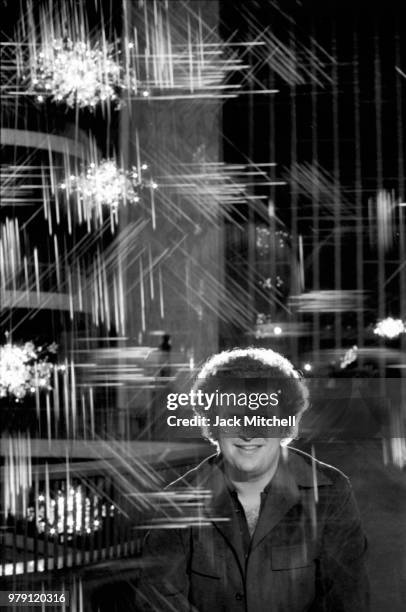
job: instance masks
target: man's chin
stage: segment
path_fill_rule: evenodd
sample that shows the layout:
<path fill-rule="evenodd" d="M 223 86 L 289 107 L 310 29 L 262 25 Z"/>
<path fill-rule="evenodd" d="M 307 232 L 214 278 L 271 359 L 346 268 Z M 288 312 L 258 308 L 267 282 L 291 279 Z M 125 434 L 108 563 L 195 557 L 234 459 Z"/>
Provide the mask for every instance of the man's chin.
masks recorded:
<path fill-rule="evenodd" d="M 255 474 L 259 468 L 258 461 L 256 458 L 246 458 L 243 460 L 238 461 L 237 466 L 239 470 L 242 474 L 251 475 Z"/>

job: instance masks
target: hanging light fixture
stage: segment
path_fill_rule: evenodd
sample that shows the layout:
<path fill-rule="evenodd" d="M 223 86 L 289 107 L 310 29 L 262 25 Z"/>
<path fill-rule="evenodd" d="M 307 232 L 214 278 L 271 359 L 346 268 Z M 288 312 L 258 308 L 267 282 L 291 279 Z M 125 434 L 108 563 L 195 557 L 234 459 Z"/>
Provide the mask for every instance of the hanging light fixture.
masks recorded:
<path fill-rule="evenodd" d="M 70 192 L 77 193 L 81 201 L 91 208 L 99 208 L 107 205 L 115 211 L 121 203 L 139 203 L 141 190 L 146 187 L 153 189 L 158 187 L 157 183 L 144 177 L 143 171 L 148 170 L 147 164 L 143 164 L 140 169 L 133 167 L 130 171 L 122 170 L 112 158 L 95 163 L 91 163 L 84 172 L 78 175 L 72 175 L 61 184 L 61 188 Z"/>
<path fill-rule="evenodd" d="M 24 344 L 14 344 L 8 341 L 6 344 L 0 346 L 0 398 L 10 396 L 18 400 L 39 389 L 51 389 L 50 384 L 51 374 L 55 366 L 52 362 L 48 361 L 48 353 L 52 353 L 56 352 L 56 345 L 52 344 L 46 350 L 42 347 L 36 347 L 31 341 Z"/>
<path fill-rule="evenodd" d="M 380 321 L 379 320 L 374 329 L 374 333 L 379 336 L 386 338 L 393 339 L 397 337 L 401 334 L 406 332 L 406 327 L 404 322 L 400 319 L 395 319 L 392 317 L 388 317 Z"/>
<path fill-rule="evenodd" d="M 120 64 L 115 60 L 112 50 L 112 46 L 105 44 L 103 48 L 97 45 L 92 46 L 88 41 L 79 40 L 75 42 L 69 38 L 63 39 L 59 38 L 45 43 L 32 55 L 29 77 L 33 89 L 37 94 L 37 100 L 41 102 L 50 96 L 53 101 L 66 103 L 70 107 L 78 106 L 80 108 L 88 107 L 93 108 L 99 103 L 118 99 L 117 92 L 121 85 L 121 71 Z"/>

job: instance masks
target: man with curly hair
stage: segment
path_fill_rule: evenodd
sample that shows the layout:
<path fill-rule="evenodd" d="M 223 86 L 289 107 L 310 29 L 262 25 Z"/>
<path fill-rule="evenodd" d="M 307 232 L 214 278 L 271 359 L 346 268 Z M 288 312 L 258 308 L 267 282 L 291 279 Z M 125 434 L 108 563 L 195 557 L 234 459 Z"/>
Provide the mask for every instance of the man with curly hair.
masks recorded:
<path fill-rule="evenodd" d="M 366 542 L 349 480 L 339 471 L 290 446 L 289 442 L 297 436 L 299 422 L 309 403 L 309 394 L 305 382 L 287 359 L 272 350 L 249 348 L 222 352 L 209 359 L 200 372 L 194 387 L 195 395 L 230 398 L 241 397 L 242 388 L 252 398 L 255 390 L 255 408 L 243 402 L 212 407 L 210 419 L 206 418 L 203 434 L 216 446 L 217 452 L 168 487 L 165 499 L 144 544 L 144 561 L 148 568 L 140 578 L 137 598 L 138 610 L 218 612 L 363 612 L 368 610 L 368 582 L 364 565 Z M 208 412 L 199 404 L 193 408 L 199 415 Z M 271 418 L 276 418 L 277 426 L 269 425 Z M 237 409 L 239 417 L 228 418 Z"/>

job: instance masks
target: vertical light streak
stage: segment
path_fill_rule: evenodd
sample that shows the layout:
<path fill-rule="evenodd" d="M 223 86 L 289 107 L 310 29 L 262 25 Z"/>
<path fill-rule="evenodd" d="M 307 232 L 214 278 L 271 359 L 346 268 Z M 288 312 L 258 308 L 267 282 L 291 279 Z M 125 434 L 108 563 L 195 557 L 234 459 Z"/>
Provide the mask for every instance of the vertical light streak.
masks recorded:
<path fill-rule="evenodd" d="M 113 291 L 114 311 L 114 315 L 115 329 L 117 330 L 117 334 L 120 327 L 119 324 L 119 307 L 118 288 L 117 277 L 115 272 L 113 275 Z"/>
<path fill-rule="evenodd" d="M 83 391 L 81 393 L 81 399 L 82 417 L 83 437 L 86 441 L 87 435 L 87 429 L 86 425 L 87 421 L 86 414 L 86 404 L 85 395 Z"/>
<path fill-rule="evenodd" d="M 51 418 L 51 413 L 50 396 L 48 391 L 46 394 L 46 413 L 47 427 L 47 431 L 48 443 L 50 444 L 52 439 Z"/>
<path fill-rule="evenodd" d="M 35 247 L 33 252 L 34 258 L 35 279 L 36 292 L 37 296 L 37 301 L 39 305 L 40 302 L 40 289 L 39 270 L 38 251 L 36 247 Z"/>
<path fill-rule="evenodd" d="M 154 286 L 153 269 L 152 254 L 151 245 L 149 245 L 148 248 L 149 268 L 150 291 L 150 294 L 151 300 L 154 300 Z"/>
<path fill-rule="evenodd" d="M 316 178 L 312 182 L 312 234 L 313 238 L 312 251 L 312 283 L 314 292 L 320 290 L 320 222 L 319 218 L 320 206 L 320 182 Z M 318 105 L 317 107 L 318 94 L 316 72 L 316 64 L 312 62 L 311 71 L 312 69 L 311 100 L 312 128 L 312 165 L 314 169 L 318 170 Z M 316 309 L 313 314 L 312 336 L 313 352 L 313 357 L 317 363 L 319 362 L 320 344 L 320 313 Z M 316 53 L 314 25 L 313 23 L 311 42 L 311 50 L 314 55 Z M 336 206 L 341 204 L 336 202 Z"/>
<path fill-rule="evenodd" d="M 0 243 L 0 274 L 1 284 L 0 282 L 1 287 L 0 288 L 5 290 L 7 285 L 6 272 L 6 251 L 5 244 L 3 248 L 3 240 L 1 240 Z"/>
<path fill-rule="evenodd" d="M 29 434 L 23 434 L 19 433 L 15 436 L 2 437 L 2 442 L 7 449 L 5 454 L 4 475 L 5 478 L 3 490 L 4 490 L 3 505 L 5 516 L 10 514 L 16 517 L 26 517 L 27 513 L 28 499 L 29 491 L 32 485 L 32 471 L 31 444 Z"/>
<path fill-rule="evenodd" d="M 193 70 L 193 43 L 192 39 L 190 19 L 189 15 L 188 14 L 187 25 L 187 35 L 189 54 L 188 52 L 189 60 L 189 84 L 190 90 L 193 94 L 194 89 L 193 82 L 194 77 Z"/>
<path fill-rule="evenodd" d="M 82 282 L 81 281 L 81 264 L 79 259 L 78 259 L 76 268 L 77 270 L 77 286 L 78 306 L 80 311 L 83 311 L 84 308 L 83 303 Z"/>
<path fill-rule="evenodd" d="M 54 194 L 55 206 L 55 210 L 56 222 L 59 227 L 60 224 L 60 210 L 58 193 L 58 189 L 57 189 Z"/>
<path fill-rule="evenodd" d="M 35 379 L 34 377 L 35 383 L 35 399 L 37 418 L 39 422 L 40 420 L 40 413 L 41 409 L 40 402 L 39 385 L 38 372 L 37 365 L 35 365 L 35 370 L 34 368 L 35 375 Z"/>
<path fill-rule="evenodd" d="M 75 369 L 73 360 L 71 360 L 70 367 L 70 386 L 71 402 L 72 425 L 72 432 L 73 438 L 76 438 L 77 412 L 77 407 L 76 386 L 76 382 Z"/>
<path fill-rule="evenodd" d="M 56 273 L 56 277 L 58 290 L 62 289 L 61 288 L 60 262 L 59 255 L 58 240 L 56 235 L 55 233 L 53 237 L 54 247 L 55 267 Z"/>
<path fill-rule="evenodd" d="M 55 437 L 57 437 L 58 431 L 59 422 L 60 414 L 59 385 L 59 381 L 58 368 L 54 368 L 53 373 L 53 410 L 55 422 Z"/>
<path fill-rule="evenodd" d="M 151 209 L 152 227 L 154 231 L 156 228 L 156 219 L 155 200 L 154 190 L 152 187 L 150 190 L 151 205 Z"/>
<path fill-rule="evenodd" d="M 105 316 L 103 304 L 104 300 L 103 299 L 103 287 L 102 282 L 101 263 L 101 259 L 100 248 L 98 245 L 96 256 L 96 279 L 97 285 L 98 305 L 101 322 L 103 323 L 105 320 Z"/>
<path fill-rule="evenodd" d="M 143 279 L 143 270 L 142 259 L 140 256 L 139 263 L 139 270 L 140 288 L 140 292 L 141 314 L 141 327 L 143 332 L 146 332 L 145 307 L 144 282 Z"/>
<path fill-rule="evenodd" d="M 65 360 L 64 368 L 63 373 L 63 386 L 64 408 L 65 422 L 67 438 L 71 437 L 70 436 L 70 421 L 69 398 L 69 370 L 67 360 Z"/>
<path fill-rule="evenodd" d="M 297 173 L 297 124 L 296 101 L 296 83 L 293 79 L 290 88 L 290 118 L 291 122 L 290 159 L 291 172 L 293 180 L 290 184 L 291 201 L 291 227 L 292 245 L 290 259 L 290 267 L 291 271 L 290 280 L 290 295 L 296 295 L 301 292 L 298 283 L 297 272 L 299 255 L 298 250 L 298 189 L 296 173 Z M 298 359 L 298 352 L 299 348 L 297 334 L 291 334 L 291 343 L 292 359 L 296 363 Z M 296 43 L 294 31 L 290 31 L 290 48 L 292 57 L 296 58 Z M 301 315 L 295 313 L 295 309 L 292 309 L 292 321 L 295 325 Z"/>
<path fill-rule="evenodd" d="M 101 271 L 103 278 L 103 285 L 104 303 L 105 315 L 107 330 L 110 331 L 111 324 L 110 319 L 110 303 L 109 288 L 107 278 L 106 268 L 104 258 L 101 261 Z"/>
<path fill-rule="evenodd" d="M 363 302 L 364 280 L 364 237 L 362 195 L 362 178 L 361 155 L 360 113 L 360 90 L 359 69 L 358 40 L 355 28 L 354 27 L 353 44 L 353 81 L 354 111 L 354 136 L 355 158 L 355 194 L 356 216 L 356 263 L 357 269 L 356 273 L 357 283 L 357 311 L 356 315 L 357 319 L 357 344 L 360 349 L 364 346 L 364 315 Z"/>
<path fill-rule="evenodd" d="M 159 267 L 159 272 L 158 270 L 159 278 L 159 285 L 160 305 L 160 313 L 161 319 L 164 319 L 165 315 L 164 314 L 164 300 L 163 289 L 162 274 L 161 267 Z"/>
<path fill-rule="evenodd" d="M 247 232 L 248 245 L 247 278 L 248 285 L 247 290 L 248 301 L 247 306 L 247 312 L 249 319 L 249 324 L 253 323 L 255 308 L 255 282 L 254 278 L 256 249 L 255 222 L 254 205 L 252 200 L 248 197 L 247 202 L 248 210 L 247 221 L 248 225 Z M 252 92 L 254 84 L 254 58 L 252 48 L 249 46 L 248 53 L 249 74 L 248 79 L 249 92 L 248 97 L 248 157 L 252 162 L 254 159 L 254 99 L 254 95 Z M 254 196 L 254 183 L 251 176 L 248 187 L 250 196 Z M 252 25 L 249 28 L 249 35 L 252 36 Z"/>
<path fill-rule="evenodd" d="M 29 282 L 28 267 L 28 263 L 27 258 L 25 255 L 23 260 L 24 264 L 24 276 L 25 282 L 26 294 L 27 304 L 29 303 L 29 299 L 30 287 Z"/>
<path fill-rule="evenodd" d="M 43 168 L 41 168 L 42 180 L 43 189 L 42 190 L 42 195 L 44 200 L 43 204 L 44 212 L 44 216 L 48 223 L 48 232 L 51 237 L 53 231 L 52 216 L 52 212 L 50 203 L 49 192 L 46 182 L 45 173 Z M 52 172 L 49 173 L 52 174 Z"/>
<path fill-rule="evenodd" d="M 74 318 L 73 290 L 72 281 L 71 271 L 69 266 L 67 266 L 67 270 L 68 292 L 69 306 L 70 318 L 72 322 Z"/>
<path fill-rule="evenodd" d="M 48 463 L 49 462 L 45 461 L 45 501 L 44 499 L 45 507 L 45 517 L 46 519 L 51 516 L 50 515 L 50 487 L 49 470 Z"/>
<path fill-rule="evenodd" d="M 93 268 L 91 273 L 92 277 L 91 287 L 92 303 L 92 314 L 95 325 L 99 325 L 99 306 L 97 290 L 96 262 L 94 260 L 93 264 Z"/>
<path fill-rule="evenodd" d="M 123 283 L 123 277 L 122 262 L 120 257 L 119 261 L 118 270 L 119 297 L 120 317 L 120 333 L 125 336 L 125 299 Z"/>
<path fill-rule="evenodd" d="M 71 206 L 70 199 L 68 198 L 66 198 L 66 206 L 67 214 L 68 232 L 70 236 L 72 233 L 72 219 Z"/>
<path fill-rule="evenodd" d="M 375 113 L 376 149 L 377 192 L 378 194 L 383 191 L 382 127 L 382 102 L 381 79 L 380 53 L 378 32 L 376 32 L 374 38 L 374 91 Z M 377 266 L 378 278 L 377 282 L 378 288 L 378 318 L 382 320 L 385 316 L 385 256 L 383 246 L 378 236 L 378 259 Z M 384 368 L 384 364 L 383 359 L 379 359 L 379 373 L 383 386 Z M 379 343 L 382 348 L 384 345 L 384 340 L 380 337 Z M 377 222 L 377 232 L 379 233 L 380 229 Z M 383 387 L 380 390 L 385 394 Z"/>
<path fill-rule="evenodd" d="M 312 443 L 311 447 L 312 469 L 313 488 L 315 505 L 311 504 L 311 519 L 313 536 L 316 538 L 317 536 L 317 529 L 318 525 L 317 514 L 317 506 L 319 499 L 318 484 L 316 464 L 315 458 L 316 459 L 314 446 Z"/>
<path fill-rule="evenodd" d="M 303 242 L 303 236 L 299 234 L 299 273 L 301 288 L 302 293 L 305 289 L 305 274 L 304 263 Z"/>
<path fill-rule="evenodd" d="M 34 485 L 34 500 L 35 516 L 39 516 L 39 473 L 37 470 L 35 474 Z M 34 571 L 38 571 L 38 565 L 39 567 L 38 560 L 38 537 L 37 532 L 35 532 L 34 539 Z"/>
<path fill-rule="evenodd" d="M 148 20 L 147 1 L 144 4 L 144 23 L 146 40 L 144 54 L 145 52 L 145 62 L 146 82 L 148 83 L 150 80 L 149 66 L 150 62 L 149 58 L 151 46 L 150 41 L 150 28 Z"/>
<path fill-rule="evenodd" d="M 342 248 L 341 241 L 342 237 L 341 224 L 340 178 L 339 141 L 339 119 L 338 96 L 338 62 L 336 36 L 335 24 L 333 24 L 332 41 L 332 105 L 333 139 L 333 166 L 334 188 L 334 287 L 337 293 L 342 289 Z M 334 315 L 334 325 L 335 347 L 340 348 L 342 344 L 342 314 L 340 308 Z"/>
<path fill-rule="evenodd" d="M 90 427 L 91 435 L 92 439 L 95 439 L 95 432 L 94 403 L 93 388 L 89 386 L 89 401 L 90 421 Z"/>
<path fill-rule="evenodd" d="M 277 308 L 275 291 L 277 274 L 276 255 L 276 243 L 277 239 L 276 228 L 276 222 L 275 205 L 274 201 L 271 197 L 268 201 L 268 211 L 269 233 L 268 241 L 269 249 L 268 259 L 269 265 L 269 273 L 273 289 L 272 290 L 273 293 L 269 303 L 269 313 L 273 321 L 277 315 Z M 274 190 L 271 186 L 271 193 L 274 193 Z M 272 147 L 270 151 L 273 151 Z M 272 118 L 271 123 L 272 125 Z"/>
<path fill-rule="evenodd" d="M 275 297 L 275 292 L 277 272 L 276 239 L 276 213 L 275 209 L 276 197 L 276 190 L 272 180 L 269 190 L 268 210 L 269 230 L 269 275 L 273 286 L 271 299 L 269 305 L 269 313 L 273 321 L 277 315 L 277 307 Z M 275 107 L 273 101 L 269 105 L 269 153 L 270 161 L 273 162 L 276 157 L 276 137 L 275 114 Z M 274 70 L 270 68 L 269 75 L 269 89 L 273 88 L 275 84 Z M 254 258 L 256 261 L 256 252 Z"/>
<path fill-rule="evenodd" d="M 405 165 L 404 142 L 404 124 L 403 120 L 404 106 L 404 90 L 401 83 L 402 77 L 396 73 L 396 96 L 397 118 L 397 147 L 398 169 L 398 191 L 401 202 L 405 202 L 406 197 L 405 186 Z M 399 216 L 399 260 L 400 264 L 399 275 L 400 313 L 406 319 L 406 213 L 406 209 L 401 206 L 398 208 Z M 401 406 L 403 410 L 406 404 L 406 369 L 401 369 Z M 400 46 L 401 40 L 399 30 L 397 30 L 395 40 L 395 50 L 396 64 L 400 66 L 401 54 Z M 406 355 L 406 334 L 402 334 L 400 343 L 402 354 Z M 406 442 L 403 438 L 403 466 L 406 461 Z M 399 416 L 403 419 L 403 413 Z"/>

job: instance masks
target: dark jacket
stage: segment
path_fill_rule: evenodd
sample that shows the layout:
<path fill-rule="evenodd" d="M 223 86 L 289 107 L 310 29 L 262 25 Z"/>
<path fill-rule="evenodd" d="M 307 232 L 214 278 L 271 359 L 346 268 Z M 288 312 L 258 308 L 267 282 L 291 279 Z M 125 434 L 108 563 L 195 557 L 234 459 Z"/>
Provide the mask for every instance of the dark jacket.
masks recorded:
<path fill-rule="evenodd" d="M 152 529 L 146 539 L 144 550 L 144 562 L 150 568 L 141 576 L 138 593 L 139 610 L 218 612 L 363 612 L 368 610 L 368 583 L 364 565 L 366 543 L 349 480 L 338 470 L 294 449 L 289 449 L 286 458 L 281 458 L 260 514 L 248 556 L 244 552 L 238 517 L 217 456 L 210 457 L 170 486 L 166 505 L 158 522 L 162 528 Z"/>

